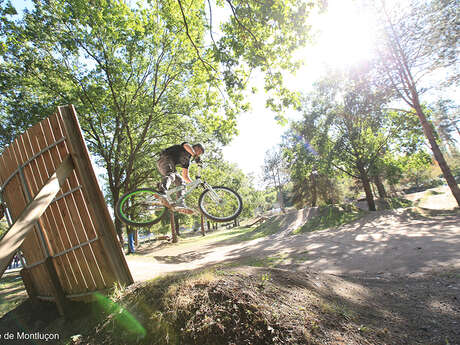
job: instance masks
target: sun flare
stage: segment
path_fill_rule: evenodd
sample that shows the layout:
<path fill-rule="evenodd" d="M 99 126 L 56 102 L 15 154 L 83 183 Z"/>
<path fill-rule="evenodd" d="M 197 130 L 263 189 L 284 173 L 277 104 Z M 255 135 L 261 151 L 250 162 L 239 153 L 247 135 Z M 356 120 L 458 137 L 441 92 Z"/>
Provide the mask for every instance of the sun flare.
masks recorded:
<path fill-rule="evenodd" d="M 331 0 L 328 11 L 316 18 L 318 30 L 317 45 L 317 58 L 327 65 L 334 67 L 340 67 L 353 64 L 365 59 L 371 56 L 373 43 L 375 35 L 374 25 L 374 19 L 370 13 L 356 7 L 355 2 L 348 0 Z"/>

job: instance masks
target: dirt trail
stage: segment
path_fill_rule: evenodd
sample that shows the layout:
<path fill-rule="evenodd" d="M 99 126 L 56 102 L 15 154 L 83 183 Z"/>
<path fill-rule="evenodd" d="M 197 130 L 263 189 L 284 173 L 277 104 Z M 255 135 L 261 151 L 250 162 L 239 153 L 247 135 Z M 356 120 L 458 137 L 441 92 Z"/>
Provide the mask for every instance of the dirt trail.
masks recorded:
<path fill-rule="evenodd" d="M 140 281 L 150 279 L 167 272 L 184 271 L 219 263 L 227 263 L 238 260 L 261 258 L 272 258 L 279 263 L 277 267 L 296 269 L 312 269 L 327 273 L 363 275 L 416 275 L 435 270 L 451 268 L 460 270 L 460 214 L 422 216 L 413 214 L 409 208 L 387 211 L 382 211 L 370 214 L 355 222 L 336 229 L 331 229 L 293 236 L 287 236 L 291 231 L 304 223 L 308 217 L 308 211 L 303 210 L 284 216 L 281 232 L 264 238 L 233 244 L 226 242 L 202 244 L 192 248 L 169 247 L 155 251 L 154 257 L 128 257 L 128 262 L 135 280 Z"/>

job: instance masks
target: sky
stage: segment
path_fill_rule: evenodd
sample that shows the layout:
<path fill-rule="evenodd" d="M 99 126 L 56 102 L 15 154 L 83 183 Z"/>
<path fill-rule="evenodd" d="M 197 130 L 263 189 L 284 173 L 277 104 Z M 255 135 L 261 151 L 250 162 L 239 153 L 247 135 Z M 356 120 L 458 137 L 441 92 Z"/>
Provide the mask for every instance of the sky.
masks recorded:
<path fill-rule="evenodd" d="M 327 67 L 339 67 L 356 63 L 370 56 L 372 52 L 372 40 L 374 34 L 371 15 L 365 15 L 356 8 L 352 0 L 330 0 L 328 12 L 320 15 L 316 15 L 308 21 L 315 30 L 315 43 L 299 50 L 298 57 L 304 61 L 304 66 L 294 75 L 285 75 L 287 84 L 297 90 L 304 92 L 310 91 L 314 82 L 325 72 Z M 223 149 L 224 159 L 235 163 L 246 173 L 251 173 L 260 177 L 265 156 L 265 152 L 279 144 L 283 133 L 288 130 L 288 126 L 281 126 L 275 120 L 275 114 L 266 108 L 262 85 L 258 85 L 259 92 L 250 98 L 252 108 L 249 112 L 241 115 L 238 121 L 239 135 L 227 146 Z M 286 114 L 288 119 L 296 121 L 301 115 L 292 111 Z"/>

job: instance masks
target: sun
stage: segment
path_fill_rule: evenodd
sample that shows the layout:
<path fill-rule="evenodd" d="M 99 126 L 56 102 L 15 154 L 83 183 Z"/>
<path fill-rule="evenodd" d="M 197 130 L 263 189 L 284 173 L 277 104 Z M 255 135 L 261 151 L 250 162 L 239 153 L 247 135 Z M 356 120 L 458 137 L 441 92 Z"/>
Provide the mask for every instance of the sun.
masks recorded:
<path fill-rule="evenodd" d="M 375 39 L 375 19 L 370 12 L 358 7 L 355 1 L 347 0 L 330 0 L 327 12 L 316 17 L 312 26 L 317 28 L 316 44 L 313 50 L 316 59 L 329 66 L 338 68 L 358 63 L 371 57 L 373 50 L 373 46 Z M 310 55 L 306 50 L 306 58 Z"/>

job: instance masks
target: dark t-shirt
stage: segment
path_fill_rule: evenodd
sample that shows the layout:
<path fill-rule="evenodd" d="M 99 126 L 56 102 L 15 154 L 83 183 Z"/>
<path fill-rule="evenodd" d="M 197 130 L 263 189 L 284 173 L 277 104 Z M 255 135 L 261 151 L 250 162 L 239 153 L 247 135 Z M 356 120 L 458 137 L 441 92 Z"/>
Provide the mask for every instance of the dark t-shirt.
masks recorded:
<path fill-rule="evenodd" d="M 185 142 L 179 145 L 174 145 L 170 147 L 167 148 L 161 152 L 161 156 L 167 155 L 168 157 L 172 159 L 176 167 L 178 165 L 183 168 L 188 169 L 190 164 L 190 162 L 192 155 L 184 149 L 184 144 L 188 144 Z"/>

